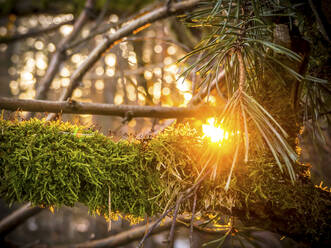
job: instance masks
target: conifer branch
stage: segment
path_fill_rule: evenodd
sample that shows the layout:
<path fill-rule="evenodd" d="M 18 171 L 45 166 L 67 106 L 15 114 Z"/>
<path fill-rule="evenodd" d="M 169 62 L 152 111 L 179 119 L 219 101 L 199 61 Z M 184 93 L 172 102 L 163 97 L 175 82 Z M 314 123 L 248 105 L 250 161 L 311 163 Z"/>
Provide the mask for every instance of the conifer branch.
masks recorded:
<path fill-rule="evenodd" d="M 239 92 L 242 92 L 243 91 L 246 79 L 245 67 L 244 64 L 243 57 L 241 51 L 238 51 L 237 54 L 237 56 L 239 64 L 239 89 L 238 87 Z"/>

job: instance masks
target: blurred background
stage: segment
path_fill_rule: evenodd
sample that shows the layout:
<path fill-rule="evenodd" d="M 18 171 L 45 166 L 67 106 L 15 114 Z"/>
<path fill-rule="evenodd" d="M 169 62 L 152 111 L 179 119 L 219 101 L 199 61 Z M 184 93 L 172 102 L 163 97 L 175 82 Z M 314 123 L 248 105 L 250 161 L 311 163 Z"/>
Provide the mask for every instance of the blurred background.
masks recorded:
<path fill-rule="evenodd" d="M 188 64 L 176 62 L 192 49 L 199 40 L 201 32 L 188 28 L 174 17 L 163 21 L 159 21 L 112 47 L 89 71 L 73 93 L 72 99 L 82 102 L 88 102 L 137 105 L 187 106 L 195 92 L 196 85 L 199 80 L 198 76 L 184 78 L 180 76 Z M 0 96 L 24 99 L 34 99 L 38 84 L 45 74 L 52 56 L 56 51 L 58 43 L 73 31 L 72 20 L 82 8 L 84 1 L 54 1 L 50 3 L 46 1 L 4 1 L 0 1 L 2 14 L 0 18 L 0 37 L 22 35 L 35 30 L 66 22 L 68 23 L 51 32 L 44 32 L 39 35 L 0 44 Z M 83 206 L 72 208 L 63 207 L 52 212 L 47 209 L 29 219 L 6 237 L 6 245 L 16 247 L 43 247 L 73 244 L 106 237 L 132 228 L 126 220 L 113 221 L 111 233 L 107 231 L 107 221 L 102 217 L 89 215 L 87 208 Z M 63 89 L 69 85 L 71 73 L 87 58 L 90 51 L 102 41 L 105 34 L 110 34 L 116 31 L 120 22 L 151 1 L 98 1 L 99 9 L 92 12 L 96 19 L 101 15 L 102 9 L 107 8 L 98 25 L 93 22 L 86 23 L 77 40 L 82 42 L 66 50 L 66 59 L 52 83 L 46 99 L 57 100 Z M 137 136 L 145 135 L 156 130 L 167 121 L 149 118 L 137 118 L 127 121 L 119 117 L 63 114 L 61 119 L 85 125 L 94 126 L 106 135 L 112 134 L 116 139 L 125 138 L 131 134 Z M 303 150 L 303 161 L 309 161 L 313 166 L 314 183 L 318 184 L 322 181 L 327 185 L 331 185 L 330 131 L 325 124 L 326 145 L 314 143 L 308 131 L 304 132 L 301 143 Z M 299 247 L 299 245 L 290 240 L 268 232 L 255 231 L 251 234 L 259 238 L 260 247 Z M 176 233 L 175 247 L 189 247 L 188 229 L 181 227 Z M 164 241 L 167 237 L 167 232 L 163 232 L 149 238 L 144 247 L 165 247 Z M 220 236 L 194 231 L 195 246 L 200 247 L 206 242 Z M 19 206 L 9 207 L 5 202 L 0 201 L 0 218 L 3 218 Z M 220 100 L 215 93 L 208 97 L 208 104 L 217 105 Z M 83 41 L 96 31 L 106 26 L 108 31 L 96 35 L 87 41 Z M 122 247 L 136 247 L 137 242 L 133 242 Z M 23 119 L 27 113 L 19 112 Z M 231 247 L 231 241 L 224 247 Z M 233 247 L 241 247 L 236 242 Z M 254 247 L 248 242 L 246 247 Z M 39 113 L 38 118 L 46 115 Z M 308 124 L 305 130 L 309 130 Z"/>

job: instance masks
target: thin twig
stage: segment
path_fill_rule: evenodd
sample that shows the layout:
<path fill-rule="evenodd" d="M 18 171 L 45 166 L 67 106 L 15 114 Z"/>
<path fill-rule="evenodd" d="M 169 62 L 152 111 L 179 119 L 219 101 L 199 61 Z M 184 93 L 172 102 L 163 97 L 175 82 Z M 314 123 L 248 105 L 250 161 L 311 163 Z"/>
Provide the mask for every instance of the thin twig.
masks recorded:
<path fill-rule="evenodd" d="M 177 203 L 186 200 L 187 199 L 192 196 L 193 193 L 192 193 L 201 183 L 206 177 L 209 174 L 210 170 L 209 170 L 198 180 L 189 188 L 184 192 L 180 195 L 182 195 L 182 199 L 178 200 Z M 175 206 L 173 206 L 164 211 L 164 212 L 154 225 L 153 225 L 149 231 L 143 238 L 140 242 L 137 248 L 140 248 L 146 239 L 150 234 L 153 230 L 161 221 Z M 177 206 L 177 204 L 176 203 L 176 208 Z"/>
<path fill-rule="evenodd" d="M 111 190 L 109 185 L 108 188 L 108 216 L 109 220 L 108 224 L 108 228 L 107 229 L 109 233 L 111 230 L 111 223 L 112 225 L 111 218 L 111 211 L 112 213 L 111 206 Z"/>
<path fill-rule="evenodd" d="M 115 235 L 110 236 L 102 239 L 90 241 L 78 244 L 63 246 L 55 246 L 52 248 L 63 248 L 67 247 L 74 248 L 94 248 L 111 247 L 115 247 L 122 246 L 140 238 L 144 236 L 156 222 L 147 223 L 145 226 L 138 226 L 126 231 L 121 232 Z M 165 221 L 162 225 L 158 225 L 153 229 L 149 235 L 161 232 L 167 230 L 171 226 L 173 221 L 171 218 L 165 217 Z M 214 234 L 224 233 L 225 230 L 216 230 L 212 228 L 203 228 L 198 225 L 194 225 L 194 228 L 202 232 Z M 178 216 L 178 224 L 181 224 L 185 226 L 188 226 L 185 220 L 182 216 Z"/>
<path fill-rule="evenodd" d="M 115 33 L 105 36 L 104 40 L 93 50 L 88 57 L 73 73 L 70 79 L 70 84 L 64 91 L 61 96 L 59 100 L 65 100 L 69 98 L 72 94 L 74 90 L 78 85 L 81 80 L 86 73 L 99 59 L 104 53 L 108 49 L 125 37 L 141 30 L 141 28 L 151 23 L 182 12 L 194 7 L 201 1 L 199 0 L 189 0 L 178 3 L 172 5 L 171 11 L 168 11 L 166 6 L 161 7 L 149 12 L 142 16 L 137 18 L 126 25 L 117 30 Z M 53 119 L 56 116 L 50 115 L 46 118 L 49 120 Z"/>
<path fill-rule="evenodd" d="M 77 37 L 84 25 L 89 18 L 89 10 L 93 7 L 95 0 L 86 0 L 85 8 L 81 13 L 75 22 L 72 32 L 67 36 L 63 37 L 58 46 L 56 51 L 52 57 L 45 75 L 41 81 L 36 91 L 36 99 L 45 99 L 48 91 L 52 82 L 58 71 L 62 62 L 64 61 L 66 57 L 64 53 L 66 45 Z"/>
<path fill-rule="evenodd" d="M 145 234 L 139 243 L 137 247 L 138 248 L 142 247 L 142 246 L 145 241 L 153 231 L 166 216 L 173 208 L 174 207 L 170 208 L 163 213 L 154 223 L 151 227 Z"/>
<path fill-rule="evenodd" d="M 79 40 L 73 42 L 66 47 L 67 50 L 69 50 L 79 45 L 88 41 L 93 38 L 97 35 L 101 34 L 105 34 L 107 32 L 112 28 L 117 29 L 121 27 L 121 25 L 125 23 L 133 20 L 147 13 L 156 8 L 158 4 L 154 4 L 156 3 L 149 5 L 136 13 L 132 16 L 128 16 L 130 17 L 120 19 L 117 23 L 108 23 L 104 25 L 103 26 L 102 28 L 98 30 L 98 29 L 92 32 L 86 37 Z"/>
<path fill-rule="evenodd" d="M 24 34 L 16 34 L 12 36 L 1 36 L 0 39 L 0 43 L 4 43 L 6 44 L 16 42 L 26 38 L 33 37 L 54 31 L 58 29 L 60 27 L 64 25 L 71 24 L 75 21 L 73 20 L 69 20 L 56 24 L 54 24 L 44 28 L 38 29 L 33 29 Z"/>
<path fill-rule="evenodd" d="M 197 197 L 197 191 L 198 187 L 197 187 L 194 192 L 194 197 L 192 209 L 192 214 L 190 222 L 190 232 L 189 237 L 190 243 L 190 247 L 193 248 L 193 235 L 194 219 L 196 207 Z"/>
<path fill-rule="evenodd" d="M 168 242 L 168 248 L 172 248 L 174 243 L 174 237 L 176 222 L 177 217 L 179 208 L 181 203 L 183 199 L 183 195 L 181 193 L 177 199 L 175 209 L 173 216 L 173 220 L 169 234 Z"/>
<path fill-rule="evenodd" d="M 86 77 L 86 79 L 90 80 L 105 79 L 117 79 L 122 77 L 122 76 L 126 77 L 133 76 L 138 74 L 142 74 L 147 70 L 151 70 L 155 68 L 160 68 L 165 67 L 165 64 L 163 63 L 157 63 L 153 64 L 149 64 L 145 66 L 139 67 L 136 69 L 129 69 L 123 70 L 123 76 L 122 73 L 116 72 L 114 76 L 109 76 L 106 74 L 102 74 L 104 75 L 100 76 L 94 73 L 89 73 Z"/>
<path fill-rule="evenodd" d="M 118 247 L 129 243 L 140 238 L 144 235 L 146 228 L 145 226 L 139 226 L 130 229 L 108 237 L 102 239 L 90 241 L 78 244 L 71 245 L 57 246 L 52 247 L 55 248 L 69 248 L 67 247 L 74 248 L 95 248 L 108 247 L 106 248 L 113 247 Z M 156 233 L 161 232 L 168 229 L 170 227 L 171 223 L 172 222 L 170 218 L 167 218 L 163 224 L 163 225 L 158 226 L 153 229 L 152 234 Z M 147 227 L 153 226 L 156 222 L 152 222 L 148 224 L 147 223 Z"/>
<path fill-rule="evenodd" d="M 197 66 L 195 67 L 194 68 L 192 72 L 192 95 L 194 95 L 196 90 L 197 84 L 197 74 L 198 68 Z M 203 53 L 199 53 L 198 58 L 197 56 L 197 61 L 200 61 Z"/>
<path fill-rule="evenodd" d="M 108 10 L 109 4 L 110 4 L 110 0 L 106 0 L 104 3 L 104 4 L 101 11 L 100 12 L 100 13 L 95 22 L 92 26 L 91 29 L 92 30 L 96 29 L 101 23 L 103 20 Z"/>
<path fill-rule="evenodd" d="M 119 25 L 117 24 L 107 24 L 103 26 L 102 29 L 92 32 L 87 36 L 85 38 L 79 39 L 67 45 L 65 48 L 67 51 L 72 49 L 88 41 L 96 36 L 100 34 L 103 34 L 110 30 L 111 28 L 115 28 Z"/>

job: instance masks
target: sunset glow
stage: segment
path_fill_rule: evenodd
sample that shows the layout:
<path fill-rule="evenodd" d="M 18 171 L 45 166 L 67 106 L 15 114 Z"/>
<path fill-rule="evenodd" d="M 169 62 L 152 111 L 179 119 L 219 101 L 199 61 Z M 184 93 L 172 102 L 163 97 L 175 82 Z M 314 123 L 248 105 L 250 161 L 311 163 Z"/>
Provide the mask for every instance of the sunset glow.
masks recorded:
<path fill-rule="evenodd" d="M 211 141 L 217 143 L 221 143 L 225 140 L 228 140 L 229 138 L 229 132 L 225 131 L 220 125 L 216 125 L 215 122 L 215 118 L 210 118 L 207 120 L 207 124 L 203 124 L 202 126 L 202 130 L 204 134 L 204 137 L 208 137 Z"/>

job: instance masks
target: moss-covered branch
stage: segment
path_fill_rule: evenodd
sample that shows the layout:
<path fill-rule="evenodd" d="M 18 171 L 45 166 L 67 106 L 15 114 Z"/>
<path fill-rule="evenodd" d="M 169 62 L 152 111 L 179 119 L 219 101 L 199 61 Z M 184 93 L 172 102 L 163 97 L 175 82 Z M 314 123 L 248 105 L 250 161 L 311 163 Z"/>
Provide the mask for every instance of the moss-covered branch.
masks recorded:
<path fill-rule="evenodd" d="M 171 128 L 151 139 L 138 140 L 134 139 L 115 142 L 110 138 L 90 129 L 61 122 L 47 122 L 33 119 L 29 121 L 20 122 L 0 121 L 0 196 L 10 202 L 23 202 L 30 201 L 36 205 L 45 207 L 66 205 L 71 206 L 78 202 L 87 205 L 91 211 L 108 216 L 110 208 L 107 203 L 111 197 L 111 218 L 116 211 L 136 218 L 160 213 L 169 206 L 173 206 L 179 193 L 188 189 L 203 175 L 216 167 L 216 176 L 207 176 L 199 186 L 196 208 L 196 212 L 206 216 L 211 213 L 221 213 L 237 216 L 245 224 L 258 226 L 300 240 L 312 243 L 318 243 L 330 240 L 331 197 L 329 192 L 316 188 L 310 181 L 307 166 L 296 164 L 294 168 L 298 178 L 294 185 L 286 174 L 281 173 L 272 156 L 264 151 L 258 154 L 258 149 L 247 164 L 238 164 L 233 173 L 229 191 L 224 190 L 230 167 L 227 162 L 227 150 L 223 147 L 213 146 L 205 140 L 200 138 L 196 130 L 183 126 L 176 128 Z M 191 211 L 193 199 L 189 198 L 182 203 L 179 210 L 180 213 Z M 216 152 L 224 154 L 222 158 L 209 163 Z M 240 151 L 240 157 L 244 152 Z"/>

